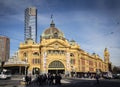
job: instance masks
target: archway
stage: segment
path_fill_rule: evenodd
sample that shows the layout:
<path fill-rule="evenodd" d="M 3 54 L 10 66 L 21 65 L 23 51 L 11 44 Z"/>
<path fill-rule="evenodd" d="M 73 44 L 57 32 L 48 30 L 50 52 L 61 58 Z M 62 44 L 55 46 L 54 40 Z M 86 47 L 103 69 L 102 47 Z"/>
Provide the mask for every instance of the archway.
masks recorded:
<path fill-rule="evenodd" d="M 56 74 L 59 73 L 64 74 L 65 70 L 64 64 L 60 61 L 56 61 L 58 60 L 51 62 L 49 65 L 48 69 L 48 73 Z"/>

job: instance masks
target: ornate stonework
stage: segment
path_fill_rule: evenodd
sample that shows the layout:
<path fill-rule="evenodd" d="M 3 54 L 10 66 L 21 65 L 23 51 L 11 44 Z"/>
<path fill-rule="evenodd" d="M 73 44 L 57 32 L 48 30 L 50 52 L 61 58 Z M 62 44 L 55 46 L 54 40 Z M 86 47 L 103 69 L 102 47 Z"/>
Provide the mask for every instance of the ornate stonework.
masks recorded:
<path fill-rule="evenodd" d="M 104 62 L 98 55 L 94 53 L 95 54 L 90 54 L 86 52 L 82 49 L 80 47 L 74 40 L 69 41 L 65 38 L 63 33 L 58 29 L 55 26 L 54 22 L 52 21 L 51 25 L 50 23 L 50 28 L 46 29 L 41 36 L 41 40 L 40 43 L 36 43 L 32 40 L 31 39 L 26 41 L 26 42 L 20 44 L 19 49 L 19 56 L 20 60 L 24 60 L 27 57 L 29 65 L 29 66 L 28 70 L 32 72 L 33 72 L 33 69 L 38 68 L 40 73 L 46 73 L 50 72 L 57 73 L 61 73 L 70 74 L 71 72 L 80 73 L 82 72 L 85 73 L 87 72 L 96 73 L 96 69 L 97 71 L 98 69 L 103 72 L 107 72 L 108 70 L 109 57 L 108 52 L 109 54 L 108 50 L 106 51 L 105 52 L 105 61 L 107 61 L 108 62 Z M 26 53 L 26 55 L 23 54 Z"/>

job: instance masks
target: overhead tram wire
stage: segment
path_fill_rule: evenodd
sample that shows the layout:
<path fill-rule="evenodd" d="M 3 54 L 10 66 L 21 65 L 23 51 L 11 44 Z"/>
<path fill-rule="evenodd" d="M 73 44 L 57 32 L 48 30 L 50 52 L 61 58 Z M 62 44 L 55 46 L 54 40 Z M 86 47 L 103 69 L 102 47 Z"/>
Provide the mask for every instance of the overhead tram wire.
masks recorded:
<path fill-rule="evenodd" d="M 6 35 L 2 34 L 0 34 L 0 36 L 4 36 L 14 40 L 15 40 L 19 41 L 19 44 L 21 40 L 22 42 L 23 40 L 12 38 Z M 10 47 L 10 52 L 13 51 L 13 52 L 19 48 L 14 48 Z"/>
<path fill-rule="evenodd" d="M 120 49 L 120 47 L 118 47 L 110 46 L 110 48 Z"/>
<path fill-rule="evenodd" d="M 51 20 L 53 20 L 53 15 L 55 8 L 55 6 L 51 6 L 48 2 L 48 4 L 46 4 L 46 6 L 48 10 L 49 11 L 51 16 L 50 19 Z M 53 9 L 53 7 L 54 7 L 54 8 Z"/>

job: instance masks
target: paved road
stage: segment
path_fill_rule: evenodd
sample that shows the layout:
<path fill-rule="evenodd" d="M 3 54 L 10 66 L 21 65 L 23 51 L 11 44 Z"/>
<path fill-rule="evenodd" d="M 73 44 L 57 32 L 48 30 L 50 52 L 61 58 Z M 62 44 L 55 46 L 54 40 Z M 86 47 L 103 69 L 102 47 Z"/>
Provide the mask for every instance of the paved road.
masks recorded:
<path fill-rule="evenodd" d="M 69 78 L 67 79 L 63 79 L 62 81 L 62 85 L 55 85 L 51 86 L 52 87 L 120 87 L 120 80 L 102 80 L 98 81 L 101 83 L 97 84 L 96 80 L 86 79 L 73 79 Z M 30 85 L 25 87 L 50 87 L 50 86 L 46 85 L 40 86 L 39 86 L 35 84 L 36 85 Z"/>
<path fill-rule="evenodd" d="M 68 86 L 73 87 L 120 87 L 120 80 L 107 80 L 109 79 L 101 80 L 100 79 L 99 84 L 97 84 L 96 80 L 89 80 L 85 79 L 87 80 L 77 80 L 71 81 L 73 82 L 64 86 L 65 87 L 70 87 Z"/>
<path fill-rule="evenodd" d="M 66 78 L 62 79 L 62 85 L 60 87 L 120 87 L 120 79 L 118 80 L 103 80 L 105 79 L 101 80 L 100 79 L 100 84 L 98 84 L 97 85 L 96 80 L 92 79 L 93 80 L 89 79 L 83 79 L 79 78 L 81 79 L 77 78 L 73 79 L 74 78 Z M 23 84 L 21 84 L 21 82 L 22 76 L 18 76 L 14 77 L 10 80 L 0 80 L 0 87 L 59 87 L 58 85 L 49 86 L 47 85 L 38 86 L 37 84 L 26 86 Z"/>
<path fill-rule="evenodd" d="M 19 83 L 19 81 L 17 80 L 0 80 L 0 87 L 13 87 L 18 85 Z"/>
<path fill-rule="evenodd" d="M 20 84 L 20 80 L 21 80 L 23 76 L 12 76 L 11 79 L 4 80 L 0 80 L 0 87 L 21 87 Z"/>

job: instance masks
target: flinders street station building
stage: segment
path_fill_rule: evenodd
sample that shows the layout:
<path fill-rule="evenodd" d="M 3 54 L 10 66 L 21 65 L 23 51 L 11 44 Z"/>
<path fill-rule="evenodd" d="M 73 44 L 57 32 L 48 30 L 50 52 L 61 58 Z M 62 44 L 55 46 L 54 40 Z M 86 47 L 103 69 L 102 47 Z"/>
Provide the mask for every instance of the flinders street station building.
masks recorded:
<path fill-rule="evenodd" d="M 18 63 L 13 65 L 5 64 L 5 67 L 16 67 L 12 69 L 18 70 L 17 73 L 21 74 L 30 73 L 34 74 L 39 73 L 39 74 L 48 73 L 59 73 L 67 75 L 70 75 L 74 73 L 78 74 L 91 73 L 96 73 L 96 71 L 105 72 L 109 71 L 109 56 L 110 56 L 107 48 L 103 51 L 104 55 L 104 60 L 102 60 L 102 58 L 95 53 L 91 54 L 90 54 L 82 49 L 80 47 L 74 40 L 69 41 L 69 40 L 65 38 L 64 33 L 56 27 L 54 21 L 52 20 L 49 28 L 44 30 L 44 31 L 40 37 L 40 42 L 38 43 L 35 42 L 31 39 L 29 39 L 19 45 L 18 55 L 19 61 L 23 61 L 20 63 Z"/>

